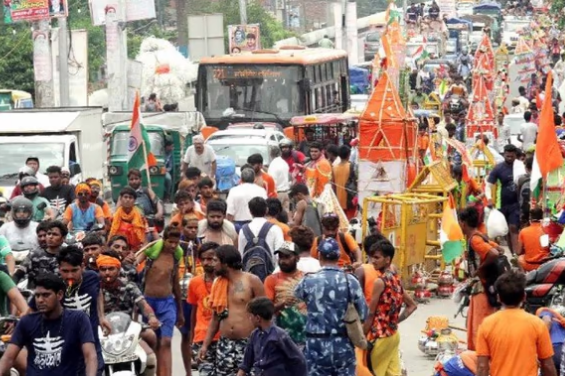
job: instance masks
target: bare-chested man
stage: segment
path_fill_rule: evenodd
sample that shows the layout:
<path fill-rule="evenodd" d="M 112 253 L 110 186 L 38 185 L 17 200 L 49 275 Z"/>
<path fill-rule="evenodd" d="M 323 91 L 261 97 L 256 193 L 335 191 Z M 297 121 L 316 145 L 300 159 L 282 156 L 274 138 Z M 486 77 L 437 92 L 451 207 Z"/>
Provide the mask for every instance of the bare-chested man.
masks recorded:
<path fill-rule="evenodd" d="M 223 245 L 216 249 L 217 262 L 215 266 L 215 272 L 218 276 L 213 285 L 209 303 L 214 312 L 212 320 L 199 355 L 200 359 L 205 359 L 208 348 L 219 329 L 220 337 L 216 349 L 216 362 L 214 376 L 236 376 L 239 366 L 243 360 L 248 338 L 254 328 L 247 315 L 247 305 L 254 297 L 265 296 L 264 287 L 260 279 L 254 275 L 242 271 L 242 258 L 240 252 L 232 245 Z"/>
<path fill-rule="evenodd" d="M 237 233 L 233 224 L 226 219 L 227 204 L 222 199 L 211 199 L 207 204 L 206 219 L 200 221 L 198 231 L 198 236 L 202 241 L 203 243 L 212 242 L 222 245 L 232 245 L 236 246 L 238 243 Z"/>

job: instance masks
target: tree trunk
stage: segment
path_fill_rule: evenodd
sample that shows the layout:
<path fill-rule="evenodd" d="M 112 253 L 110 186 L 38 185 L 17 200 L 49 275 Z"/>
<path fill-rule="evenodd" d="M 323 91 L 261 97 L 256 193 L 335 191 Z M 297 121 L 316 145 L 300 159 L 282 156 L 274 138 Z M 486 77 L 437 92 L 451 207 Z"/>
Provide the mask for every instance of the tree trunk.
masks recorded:
<path fill-rule="evenodd" d="M 188 45 L 188 31 L 187 8 L 187 0 L 175 0 L 176 12 L 177 34 L 177 43 L 181 51 L 187 51 Z"/>

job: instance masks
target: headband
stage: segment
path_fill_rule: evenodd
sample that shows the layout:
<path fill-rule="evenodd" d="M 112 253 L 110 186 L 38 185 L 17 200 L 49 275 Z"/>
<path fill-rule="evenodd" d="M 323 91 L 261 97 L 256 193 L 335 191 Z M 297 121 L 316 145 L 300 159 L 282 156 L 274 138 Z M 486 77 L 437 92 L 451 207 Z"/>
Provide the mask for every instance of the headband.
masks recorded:
<path fill-rule="evenodd" d="M 80 192 L 87 191 L 90 195 L 91 193 L 91 189 L 89 185 L 85 183 L 81 183 L 76 186 L 75 193 L 77 196 Z"/>
<path fill-rule="evenodd" d="M 96 259 L 96 264 L 98 268 L 103 267 L 115 267 L 118 269 L 122 268 L 121 267 L 121 262 L 117 258 L 110 256 L 105 255 L 101 255 Z"/>

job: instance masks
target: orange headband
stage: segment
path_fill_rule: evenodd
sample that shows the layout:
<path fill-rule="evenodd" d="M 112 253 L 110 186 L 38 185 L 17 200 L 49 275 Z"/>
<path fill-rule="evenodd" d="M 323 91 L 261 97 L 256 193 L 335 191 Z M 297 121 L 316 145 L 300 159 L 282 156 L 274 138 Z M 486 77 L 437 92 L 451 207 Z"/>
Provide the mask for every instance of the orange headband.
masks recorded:
<path fill-rule="evenodd" d="M 100 181 L 93 179 L 95 180 L 91 180 L 86 183 L 90 186 L 92 185 L 96 185 L 100 188 L 102 188 L 102 183 Z"/>
<path fill-rule="evenodd" d="M 121 262 L 117 259 L 114 257 L 109 256 L 105 255 L 101 255 L 96 259 L 96 264 L 98 268 L 103 267 L 115 267 L 118 269 L 122 268 L 121 267 Z"/>
<path fill-rule="evenodd" d="M 75 193 L 77 196 L 80 192 L 87 191 L 90 195 L 91 193 L 91 189 L 89 185 L 85 183 L 81 183 L 76 186 Z"/>

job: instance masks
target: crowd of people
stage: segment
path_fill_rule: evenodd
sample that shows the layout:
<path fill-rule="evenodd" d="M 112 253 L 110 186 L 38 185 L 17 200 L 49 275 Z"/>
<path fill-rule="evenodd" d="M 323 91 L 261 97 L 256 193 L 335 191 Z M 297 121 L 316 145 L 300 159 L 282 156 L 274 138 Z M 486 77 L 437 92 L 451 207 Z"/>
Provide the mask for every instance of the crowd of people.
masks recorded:
<path fill-rule="evenodd" d="M 267 169 L 260 154 L 251 155 L 241 170 L 241 182 L 228 191 L 225 200 L 215 189 L 215 153 L 197 136 L 183 159 L 184 176 L 174 196 L 174 211 L 161 236 L 147 218 L 164 219 L 164 203 L 150 188 L 142 187 L 141 170 L 128 170 L 128 186 L 122 189 L 114 208 L 102 198 L 102 184 L 93 177 L 71 186 L 69 170 L 54 165 L 41 170 L 38 158 L 29 157 L 12 196 L 7 222 L 0 228 L 3 264 L 0 279 L 3 298 L 2 317 L 16 312 L 21 317 L 0 364 L 0 375 L 13 367 L 23 374 L 103 374 L 104 360 L 98 328 L 112 331 L 106 315 L 120 311 L 145 322 L 140 341 L 147 355 L 147 375 L 172 376 L 172 338 L 176 326 L 181 331 L 181 352 L 187 376 L 196 368 L 200 375 L 355 375 L 356 364 L 355 351 L 343 319 L 351 303 L 372 347 L 366 352 L 379 373 L 400 368 L 398 324 L 417 308 L 413 300 L 406 294 L 391 264 L 396 249 L 379 233 L 365 238 L 366 260 L 352 234 L 342 231 L 339 215 L 325 212 L 318 199 L 328 183 L 332 187 L 343 212 L 352 218 L 356 211 L 355 169 L 350 146 L 322 145 L 307 132 L 305 141 L 296 147 L 287 139 L 273 152 Z M 34 296 L 26 301 L 21 291 L 23 281 Z M 47 342 L 54 350 L 47 356 L 42 346 Z M 30 251 L 22 261 L 21 252 Z"/>

